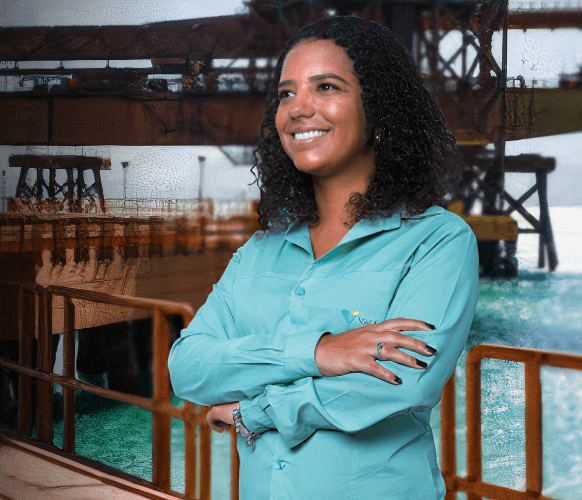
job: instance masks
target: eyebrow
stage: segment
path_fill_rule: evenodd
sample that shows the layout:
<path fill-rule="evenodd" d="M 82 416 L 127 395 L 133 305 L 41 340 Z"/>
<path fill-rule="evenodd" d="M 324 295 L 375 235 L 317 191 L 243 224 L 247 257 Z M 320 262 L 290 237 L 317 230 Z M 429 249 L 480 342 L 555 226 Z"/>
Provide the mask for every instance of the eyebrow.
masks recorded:
<path fill-rule="evenodd" d="M 323 74 L 315 75 L 308 78 L 310 82 L 318 81 L 330 79 L 338 80 L 342 82 L 347 85 L 350 85 L 346 80 L 339 76 L 332 73 L 325 73 Z M 281 81 L 278 85 L 278 88 L 284 87 L 296 83 L 292 80 Z"/>

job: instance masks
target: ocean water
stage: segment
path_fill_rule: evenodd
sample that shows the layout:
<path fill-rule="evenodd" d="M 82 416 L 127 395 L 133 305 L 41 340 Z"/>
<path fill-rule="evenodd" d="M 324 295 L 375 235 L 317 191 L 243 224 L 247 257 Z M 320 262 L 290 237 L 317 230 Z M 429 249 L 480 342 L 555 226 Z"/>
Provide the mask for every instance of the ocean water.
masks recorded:
<path fill-rule="evenodd" d="M 552 273 L 537 269 L 538 235 L 520 235 L 517 254 L 520 270 L 516 278 L 508 280 L 481 279 L 479 301 L 466 349 L 478 343 L 488 343 L 582 353 L 582 207 L 555 207 L 550 210 L 559 261 L 558 269 Z M 520 363 L 486 360 L 482 364 L 483 479 L 489 483 L 525 490 L 524 371 Z M 582 372 L 546 367 L 542 371 L 543 423 L 543 493 L 553 498 L 567 500 L 582 500 Z M 148 412 L 116 403 L 108 403 L 79 394 L 77 404 L 79 411 L 76 422 L 78 453 L 144 478 L 151 481 L 151 417 Z M 213 433 L 212 462 L 212 500 L 229 499 L 229 435 Z M 466 471 L 464 390 L 465 350 L 456 369 L 457 401 L 457 421 L 456 425 L 458 473 L 464 475 Z M 183 427 L 180 421 L 172 420 L 172 488 L 183 492 Z M 439 430 L 438 406 L 433 413 L 432 421 L 438 448 Z M 56 445 L 60 440 L 61 423 L 55 422 Z M 529 209 L 536 216 L 536 209 Z"/>
<path fill-rule="evenodd" d="M 465 379 L 465 360 L 467 350 L 474 345 L 484 343 L 552 350 L 582 354 L 582 207 L 555 207 L 550 209 L 559 265 L 554 273 L 538 269 L 538 235 L 520 234 L 517 253 L 519 268 L 518 278 L 508 280 L 481 279 L 479 301 L 466 348 L 456 368 L 457 450 L 457 470 L 460 475 L 466 475 Z M 482 417 L 483 481 L 525 491 L 525 423 L 524 364 L 492 360 L 484 360 L 482 364 Z M 541 367 L 543 418 L 543 495 L 565 500 L 582 500 L 582 372 L 550 367 Z M 438 448 L 439 432 L 439 411 L 433 411 L 432 422 Z M 530 212 L 537 217 L 540 211 L 531 207 Z M 458 499 L 467 497 L 459 493 Z M 517 222 L 524 227 L 523 220 Z"/>

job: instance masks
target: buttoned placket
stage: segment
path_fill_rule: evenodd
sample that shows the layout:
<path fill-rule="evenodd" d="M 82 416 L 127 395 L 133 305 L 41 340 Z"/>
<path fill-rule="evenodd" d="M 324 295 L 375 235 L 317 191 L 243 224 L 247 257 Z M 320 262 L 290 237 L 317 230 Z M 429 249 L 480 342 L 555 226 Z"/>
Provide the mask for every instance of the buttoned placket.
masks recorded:
<path fill-rule="evenodd" d="M 296 297 L 301 297 L 305 296 L 306 292 L 304 282 L 308 280 L 311 276 L 314 267 L 317 263 L 317 261 L 313 261 L 307 268 L 304 272 L 301 277 L 298 281 L 292 292 Z"/>

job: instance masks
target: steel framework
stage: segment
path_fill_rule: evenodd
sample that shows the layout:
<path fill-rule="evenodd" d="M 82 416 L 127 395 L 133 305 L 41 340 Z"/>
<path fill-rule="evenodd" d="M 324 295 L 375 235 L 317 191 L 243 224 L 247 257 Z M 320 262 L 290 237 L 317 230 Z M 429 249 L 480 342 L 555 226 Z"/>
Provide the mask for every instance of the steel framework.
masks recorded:
<path fill-rule="evenodd" d="M 95 157 L 75 156 L 11 155 L 9 159 L 9 167 L 20 168 L 19 180 L 16 190 L 16 198 L 28 204 L 35 200 L 38 209 L 41 201 L 47 198 L 58 204 L 57 196 L 61 195 L 67 203 L 67 211 L 73 213 L 79 213 L 84 211 L 83 202 L 88 202 L 88 211 L 97 208 L 98 213 L 106 213 L 106 209 L 100 173 L 101 169 L 109 169 L 111 164 L 110 160 Z M 59 184 L 56 179 L 58 169 L 66 170 L 67 178 L 64 184 Z M 94 182 L 88 186 L 84 175 L 89 169 L 93 174 Z M 29 172 L 36 170 L 36 180 L 30 179 Z M 49 177 L 48 184 L 45 178 L 44 171 L 48 170 Z"/>

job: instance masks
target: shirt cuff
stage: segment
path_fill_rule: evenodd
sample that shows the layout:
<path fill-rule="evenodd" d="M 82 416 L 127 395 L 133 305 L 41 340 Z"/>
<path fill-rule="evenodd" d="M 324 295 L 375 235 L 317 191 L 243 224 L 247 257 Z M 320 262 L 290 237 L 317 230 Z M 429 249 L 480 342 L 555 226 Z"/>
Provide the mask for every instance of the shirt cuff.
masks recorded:
<path fill-rule="evenodd" d="M 258 396 L 252 400 L 244 400 L 239 402 L 239 409 L 243 423 L 248 430 L 258 434 L 275 428 L 272 420 L 258 403 Z"/>
<path fill-rule="evenodd" d="M 324 332 L 315 332 L 313 333 L 298 335 L 290 335 L 286 337 L 285 351 L 286 369 L 289 375 L 293 379 L 298 379 L 308 377 L 320 377 L 322 376 L 315 362 L 315 349 L 320 339 L 324 334 Z"/>

